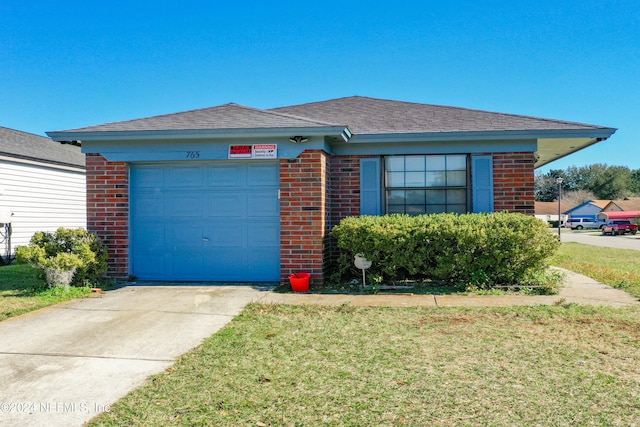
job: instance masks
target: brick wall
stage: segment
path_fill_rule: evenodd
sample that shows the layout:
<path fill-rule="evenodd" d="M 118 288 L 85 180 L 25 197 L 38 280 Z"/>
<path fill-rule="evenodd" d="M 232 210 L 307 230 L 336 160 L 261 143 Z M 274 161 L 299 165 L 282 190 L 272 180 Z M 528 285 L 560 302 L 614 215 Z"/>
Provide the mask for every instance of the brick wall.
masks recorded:
<path fill-rule="evenodd" d="M 330 192 L 330 199 L 331 221 L 333 225 L 338 224 L 341 219 L 350 216 L 355 216 L 360 215 L 360 158 L 363 156 L 345 156 L 343 157 L 334 157 L 330 158 L 330 173 L 331 179 L 329 184 Z"/>
<path fill-rule="evenodd" d="M 329 218 L 327 185 L 328 181 L 328 156 L 325 152 L 317 150 L 303 152 L 297 159 L 280 160 L 280 204 L 281 226 L 280 234 L 281 238 L 281 279 L 282 283 L 288 283 L 288 276 L 293 273 L 302 271 L 311 272 L 313 284 L 322 284 L 324 277 L 324 262 L 325 242 Z"/>
<path fill-rule="evenodd" d="M 128 190 L 129 184 L 127 163 L 121 162 L 109 162 L 101 156 L 96 154 L 87 154 L 86 160 L 87 208 L 87 229 L 96 233 L 107 247 L 109 256 L 107 276 L 116 280 L 127 280 L 129 273 L 129 201 Z"/>
<path fill-rule="evenodd" d="M 534 215 L 535 211 L 534 200 L 535 202 L 534 185 L 534 153 L 530 152 L 518 152 L 514 153 L 493 153 L 494 204 L 494 210 L 497 212 L 505 211 Z"/>

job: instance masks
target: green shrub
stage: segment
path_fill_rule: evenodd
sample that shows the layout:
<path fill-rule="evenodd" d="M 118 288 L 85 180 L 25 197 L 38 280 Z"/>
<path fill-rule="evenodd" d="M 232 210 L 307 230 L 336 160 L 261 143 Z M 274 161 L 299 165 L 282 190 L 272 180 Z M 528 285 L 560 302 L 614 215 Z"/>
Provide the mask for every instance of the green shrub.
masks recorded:
<path fill-rule="evenodd" d="M 465 283 L 486 288 L 496 285 L 515 284 L 530 276 L 532 272 L 544 270 L 548 265 L 548 260 L 557 250 L 559 242 L 548 230 L 548 224 L 531 216 L 506 212 L 487 214 L 441 214 L 414 216 L 398 215 L 349 217 L 342 220 L 331 232 L 339 247 L 338 268 L 340 276 L 344 279 L 358 277 L 353 263 L 354 255 L 360 253 L 373 262 L 368 274 L 380 274 L 387 283 L 407 280 L 447 282 L 453 284 Z"/>
<path fill-rule="evenodd" d="M 76 286 L 85 286 L 99 282 L 107 270 L 107 252 L 97 235 L 86 230 L 80 229 L 69 229 L 61 227 L 55 233 L 45 232 L 38 232 L 33 235 L 28 246 L 18 247 L 16 251 L 17 262 L 28 263 L 42 269 L 49 268 L 57 268 L 61 270 L 70 270 L 76 266 L 72 284 Z"/>

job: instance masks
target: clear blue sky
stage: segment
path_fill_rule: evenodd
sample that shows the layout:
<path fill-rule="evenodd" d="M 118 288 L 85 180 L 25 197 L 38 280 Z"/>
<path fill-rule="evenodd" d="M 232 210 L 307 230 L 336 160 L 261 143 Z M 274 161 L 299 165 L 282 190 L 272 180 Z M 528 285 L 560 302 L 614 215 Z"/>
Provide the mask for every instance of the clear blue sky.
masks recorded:
<path fill-rule="evenodd" d="M 0 125 L 41 135 L 45 132 L 213 106 L 229 102 L 265 108 L 358 95 L 536 116 L 609 126 L 620 129 L 609 140 L 550 164 L 541 171 L 598 163 L 640 168 L 640 8 L 639 0 L 441 1 L 248 1 L 68 1 L 0 0 Z"/>

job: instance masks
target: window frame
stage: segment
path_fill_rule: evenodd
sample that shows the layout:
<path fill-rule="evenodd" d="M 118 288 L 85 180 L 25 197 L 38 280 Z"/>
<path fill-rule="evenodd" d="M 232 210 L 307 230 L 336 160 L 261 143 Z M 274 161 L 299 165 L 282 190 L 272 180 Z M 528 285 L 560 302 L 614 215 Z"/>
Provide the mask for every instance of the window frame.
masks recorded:
<path fill-rule="evenodd" d="M 414 154 L 392 155 L 382 156 L 382 195 L 382 206 L 384 214 L 391 213 L 405 213 L 411 215 L 415 215 L 427 213 L 446 212 L 460 212 L 460 210 L 452 210 L 448 207 L 458 206 L 463 203 L 449 203 L 447 197 L 447 190 L 464 190 L 464 213 L 471 212 L 472 207 L 471 174 L 471 155 L 467 153 L 444 153 L 442 154 Z M 455 169 L 447 170 L 447 158 L 450 156 L 457 156 L 464 157 L 464 185 L 447 185 L 447 172 L 463 171 Z M 407 191 L 425 191 L 425 198 L 423 208 L 420 212 L 409 212 L 408 206 L 420 206 L 417 204 L 411 204 L 407 203 Z M 439 206 L 440 204 L 432 203 L 428 203 L 426 196 L 427 191 L 443 191 L 445 199 L 443 205 L 444 211 L 438 210 L 430 212 L 428 206 Z M 395 190 L 398 191 L 405 191 L 404 200 L 404 204 L 395 206 L 403 206 L 403 212 L 389 209 L 390 192 Z M 421 186 L 407 185 L 406 180 L 407 172 L 412 173 L 421 173 L 425 175 L 424 181 Z M 427 172 L 443 173 L 445 178 L 445 185 L 428 185 Z M 407 162 L 407 158 L 412 158 L 423 157 L 424 165 L 421 171 L 416 171 L 406 169 Z M 428 157 L 444 157 L 445 161 L 444 169 L 429 170 L 428 161 Z M 388 159 L 393 158 L 402 158 L 404 163 L 402 171 L 392 170 L 388 171 Z M 402 186 L 393 186 L 389 181 L 389 173 L 400 173 L 404 174 L 405 180 Z"/>

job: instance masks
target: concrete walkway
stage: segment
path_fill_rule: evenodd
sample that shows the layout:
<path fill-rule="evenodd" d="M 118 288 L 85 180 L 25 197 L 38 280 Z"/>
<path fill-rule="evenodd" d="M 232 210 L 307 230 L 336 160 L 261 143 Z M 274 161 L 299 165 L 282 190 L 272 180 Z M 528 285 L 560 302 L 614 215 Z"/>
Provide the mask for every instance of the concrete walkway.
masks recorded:
<path fill-rule="evenodd" d="M 636 299 L 623 292 L 598 283 L 583 276 L 568 272 L 568 284 L 558 296 L 354 295 L 280 294 L 248 286 L 128 286 L 91 298 L 69 302 L 0 322 L 0 426 L 79 426 L 99 413 L 109 410 L 109 406 L 138 386 L 149 376 L 163 371 L 175 362 L 176 358 L 192 349 L 225 325 L 250 302 L 298 304 L 323 304 L 338 305 L 346 303 L 362 306 L 493 306 L 547 304 L 561 302 L 615 306 L 619 307 L 639 304 Z"/>
<path fill-rule="evenodd" d="M 567 270 L 559 269 L 566 274 L 566 282 L 559 295 L 543 296 L 512 295 L 500 296 L 478 295 L 474 296 L 446 295 L 383 294 L 371 295 L 300 294 L 268 293 L 259 301 L 263 303 L 306 304 L 337 305 L 348 304 L 356 306 L 418 306 L 441 307 L 464 306 L 502 306 L 519 305 L 554 304 L 559 302 L 598 305 L 605 305 L 617 307 L 629 306 L 639 304 L 638 300 L 625 292 L 597 282 L 585 276 L 571 272 Z"/>

